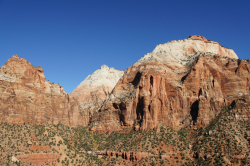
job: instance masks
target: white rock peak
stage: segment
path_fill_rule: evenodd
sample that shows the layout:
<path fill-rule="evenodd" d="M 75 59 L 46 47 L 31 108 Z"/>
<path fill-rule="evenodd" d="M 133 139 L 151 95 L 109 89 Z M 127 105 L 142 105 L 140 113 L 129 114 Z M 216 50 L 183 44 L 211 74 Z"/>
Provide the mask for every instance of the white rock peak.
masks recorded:
<path fill-rule="evenodd" d="M 106 64 L 102 65 L 100 69 L 96 70 L 93 74 L 89 75 L 86 79 L 79 84 L 76 89 L 81 88 L 83 86 L 100 86 L 104 85 L 107 86 L 114 87 L 120 78 L 123 76 L 124 72 L 125 71 L 119 70 L 117 70 L 112 67 L 108 67 L 109 66 L 105 65 Z"/>
<path fill-rule="evenodd" d="M 145 62 L 149 62 L 160 61 L 167 64 L 170 63 L 174 63 L 182 65 L 186 64 L 189 60 L 191 58 L 198 52 L 203 52 L 212 53 L 224 56 L 231 58 L 235 58 L 238 59 L 238 57 L 232 49 L 229 49 L 221 46 L 218 42 L 212 41 L 205 41 L 197 39 L 188 38 L 186 39 L 178 40 L 174 40 L 164 44 L 157 45 L 153 51 L 152 52 L 145 55 L 140 60 L 136 62 L 136 64 L 140 64 Z"/>

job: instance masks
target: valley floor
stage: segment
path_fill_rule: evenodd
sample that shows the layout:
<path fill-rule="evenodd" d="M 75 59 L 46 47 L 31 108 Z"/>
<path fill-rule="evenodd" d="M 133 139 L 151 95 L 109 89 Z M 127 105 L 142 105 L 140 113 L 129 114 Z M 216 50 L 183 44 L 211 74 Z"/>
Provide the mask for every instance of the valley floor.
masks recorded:
<path fill-rule="evenodd" d="M 224 107 L 216 118 L 207 126 L 196 130 L 184 128 L 180 130 L 175 130 L 165 125 L 163 125 L 155 130 L 135 131 L 129 129 L 119 132 L 115 132 L 103 134 L 99 134 L 95 132 L 90 132 L 88 128 L 80 126 L 73 128 L 60 124 L 56 125 L 35 125 L 25 124 L 21 126 L 17 125 L 0 124 L 0 161 L 1 165 L 107 165 L 196 165 L 246 165 L 250 164 L 249 149 L 250 151 L 250 124 L 249 120 L 238 120 L 233 116 L 235 112 L 231 107 Z M 16 163 L 12 162 L 16 159 L 20 161 Z"/>

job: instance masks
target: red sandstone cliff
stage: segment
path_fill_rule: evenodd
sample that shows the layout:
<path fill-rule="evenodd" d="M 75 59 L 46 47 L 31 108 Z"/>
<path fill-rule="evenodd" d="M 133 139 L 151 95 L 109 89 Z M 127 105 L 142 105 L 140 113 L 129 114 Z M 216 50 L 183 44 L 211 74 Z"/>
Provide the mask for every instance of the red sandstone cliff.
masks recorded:
<path fill-rule="evenodd" d="M 50 83 L 46 81 L 43 71 L 42 67 L 35 67 L 28 62 L 23 58 L 19 59 L 18 55 L 13 55 L 13 57 L 8 60 L 5 65 L 0 68 L 0 123 L 6 122 L 10 124 L 21 124 L 25 123 L 38 124 L 46 124 L 44 123 L 54 124 L 63 123 L 61 124 L 72 126 L 80 125 L 87 126 L 89 118 L 82 110 L 77 101 L 65 93 L 64 89 L 59 85 Z"/>
<path fill-rule="evenodd" d="M 156 128 L 162 123 L 177 129 L 184 127 L 199 127 L 207 124 L 216 116 L 222 105 L 230 105 L 235 100 L 240 98 L 244 99 L 245 111 L 243 116 L 248 119 L 249 115 L 249 111 L 250 63 L 244 60 L 239 60 L 233 50 L 222 47 L 216 42 L 212 41 L 207 41 L 204 37 L 198 36 L 192 36 L 187 39 L 170 42 L 156 47 L 152 53 L 148 53 L 137 62 L 126 70 L 123 77 L 119 81 L 108 98 L 104 103 L 99 113 L 93 115 L 91 122 L 92 130 L 96 130 L 100 132 L 119 130 L 124 127 L 132 127 L 143 130 L 150 128 Z"/>
<path fill-rule="evenodd" d="M 124 127 L 133 127 L 140 130 L 157 127 L 163 123 L 178 129 L 182 127 L 193 126 L 197 127 L 208 124 L 215 116 L 219 111 L 221 106 L 231 104 L 237 99 L 243 99 L 244 109 L 249 110 L 249 81 L 250 77 L 249 70 L 249 61 L 239 60 L 233 50 L 223 47 L 216 42 L 208 40 L 201 36 L 191 36 L 187 39 L 168 42 L 168 43 L 156 46 L 152 53 L 148 53 L 132 66 L 126 70 L 123 77 L 118 81 L 111 94 L 106 99 L 99 112 L 94 113 L 91 117 L 91 122 L 92 130 L 96 130 L 105 132 L 108 131 L 118 130 Z M 83 110 L 75 99 L 66 94 L 61 86 L 47 82 L 44 75 L 42 67 L 34 67 L 24 59 L 14 55 L 0 69 L 0 122 L 6 122 L 10 124 L 20 124 L 24 123 L 41 124 L 49 123 L 54 124 L 60 123 L 71 126 L 81 125 L 86 126 L 89 121 L 89 111 Z M 248 120 L 248 111 L 239 112 L 239 116 L 235 115 L 237 117 L 243 117 Z M 78 95 L 79 99 L 84 97 Z"/>

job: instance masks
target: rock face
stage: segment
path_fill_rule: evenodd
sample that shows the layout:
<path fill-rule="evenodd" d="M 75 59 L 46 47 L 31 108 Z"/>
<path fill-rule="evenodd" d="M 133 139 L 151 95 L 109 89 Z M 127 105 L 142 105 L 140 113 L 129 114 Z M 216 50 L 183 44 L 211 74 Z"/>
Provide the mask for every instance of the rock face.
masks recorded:
<path fill-rule="evenodd" d="M 21 161 L 33 164 L 39 164 L 47 162 L 51 162 L 54 161 L 54 162 L 61 156 L 57 153 L 36 153 L 34 154 L 28 154 L 20 155 L 16 156 L 18 160 L 19 159 Z"/>
<path fill-rule="evenodd" d="M 2 123 L 6 122 L 10 124 L 21 124 L 25 123 L 38 124 L 43 124 L 47 123 L 52 124 L 56 124 L 61 123 L 65 125 L 74 126 L 79 125 L 86 126 L 88 123 L 88 116 L 84 114 L 84 113 L 76 100 L 69 96 L 60 85 L 50 83 L 46 81 L 43 71 L 42 67 L 35 67 L 23 58 L 20 59 L 17 55 L 13 55 L 13 57 L 8 60 L 5 65 L 0 68 L 0 122 Z"/>
<path fill-rule="evenodd" d="M 244 60 L 239 60 L 237 56 L 232 49 L 228 49 L 219 45 L 217 42 L 207 40 L 203 37 L 199 36 L 192 36 L 187 39 L 168 42 L 168 43 L 156 46 L 152 53 L 148 53 L 137 62 L 126 70 L 123 76 L 116 85 L 111 94 L 104 103 L 99 113 L 93 116 L 91 121 L 92 129 L 101 132 L 117 130 L 128 127 L 142 130 L 152 128 L 157 128 L 161 124 L 165 124 L 177 129 L 184 127 L 199 127 L 208 124 L 217 114 L 222 106 L 231 104 L 238 98 L 244 99 L 245 109 L 249 111 L 250 63 Z M 243 116 L 249 118 L 248 111 Z"/>
<path fill-rule="evenodd" d="M 69 94 L 71 96 L 78 100 L 85 112 L 90 112 L 91 115 L 99 109 L 105 99 L 111 92 L 118 81 L 123 75 L 125 71 L 117 70 L 113 69 L 115 68 L 110 68 L 106 65 L 102 65 L 100 69 L 96 70 L 93 74 L 90 75 L 75 88 L 74 91 Z"/>
<path fill-rule="evenodd" d="M 173 153 L 175 157 L 179 157 L 181 158 L 180 152 L 171 146 L 164 145 L 163 143 L 159 144 L 162 146 L 164 146 L 164 153 L 159 152 L 158 154 L 156 153 L 153 154 L 149 152 L 131 151 L 122 151 L 124 150 L 118 151 L 95 151 L 94 154 L 100 156 L 109 156 L 112 158 L 116 158 L 120 157 L 126 160 L 129 160 L 133 162 L 137 162 L 141 160 L 142 158 L 157 157 L 158 157 L 163 160 L 168 159 L 170 163 L 172 163 L 174 158 L 172 158 Z M 174 163 L 173 164 L 174 166 Z"/>
<path fill-rule="evenodd" d="M 104 156 L 117 157 L 122 157 L 124 159 L 129 160 L 135 162 L 140 160 L 144 157 L 147 157 L 154 156 L 154 155 L 148 152 L 125 152 L 109 151 L 96 151 L 95 154 L 97 155 Z M 156 156 L 159 157 L 159 156 L 160 155 Z"/>

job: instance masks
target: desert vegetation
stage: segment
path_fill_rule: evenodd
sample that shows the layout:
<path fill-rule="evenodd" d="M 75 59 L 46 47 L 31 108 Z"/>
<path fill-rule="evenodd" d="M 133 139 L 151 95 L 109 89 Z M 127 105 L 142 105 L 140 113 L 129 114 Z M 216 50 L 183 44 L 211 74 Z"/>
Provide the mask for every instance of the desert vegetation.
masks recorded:
<path fill-rule="evenodd" d="M 56 125 L 32 125 L 28 124 L 20 125 L 9 125 L 3 122 L 0 126 L 0 163 L 6 165 L 15 165 L 11 161 L 12 155 L 21 161 L 17 165 L 28 165 L 32 164 L 47 165 L 248 165 L 250 160 L 249 155 L 250 131 L 250 121 L 238 120 L 234 117 L 236 110 L 229 106 L 224 106 L 214 120 L 208 125 L 204 127 L 196 129 L 183 128 L 179 130 L 173 130 L 170 126 L 162 125 L 154 130 L 150 129 L 143 131 L 135 131 L 131 129 L 124 129 L 124 131 L 101 134 L 96 132 L 92 132 L 86 127 L 79 126 L 74 128 L 60 124 Z M 57 158 L 47 160 L 37 157 L 33 159 L 31 154 L 58 154 Z M 24 155 L 28 155 L 28 159 L 24 159 Z M 104 152 L 108 152 L 100 155 L 98 152 Z M 134 156 L 129 156 L 132 152 Z"/>

